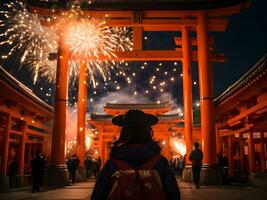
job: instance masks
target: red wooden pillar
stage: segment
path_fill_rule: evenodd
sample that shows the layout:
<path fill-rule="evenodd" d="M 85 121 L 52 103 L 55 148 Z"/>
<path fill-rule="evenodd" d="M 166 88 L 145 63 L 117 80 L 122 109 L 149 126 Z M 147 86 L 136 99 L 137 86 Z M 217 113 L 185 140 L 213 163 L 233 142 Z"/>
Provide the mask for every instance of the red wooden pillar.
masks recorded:
<path fill-rule="evenodd" d="M 142 37 L 143 27 L 133 27 L 133 50 L 142 50 Z"/>
<path fill-rule="evenodd" d="M 216 151 L 218 154 L 222 152 L 222 143 L 219 130 L 218 125 L 219 124 L 215 124 L 216 129 L 215 127 L 216 144 Z"/>
<path fill-rule="evenodd" d="M 9 146 L 11 123 L 12 118 L 10 113 L 9 112 L 6 116 L 5 127 L 4 127 L 2 144 L 0 144 L 0 154 L 1 158 L 0 167 L 0 192 L 4 192 L 8 191 L 9 187 L 9 183 L 8 185 L 9 180 L 7 174 L 8 161 L 9 151 Z"/>
<path fill-rule="evenodd" d="M 255 170 L 255 165 L 254 150 L 253 132 L 250 132 L 248 135 L 248 153 L 249 169 L 249 173 L 253 173 Z"/>
<path fill-rule="evenodd" d="M 216 150 L 215 127 L 214 107 L 213 100 L 213 89 L 212 72 L 211 65 L 209 57 L 208 40 L 207 18 L 207 14 L 204 12 L 200 12 L 198 16 L 197 34 L 198 52 L 198 70 L 199 74 L 200 94 L 200 99 L 201 121 L 202 144 L 202 148 L 204 156 L 203 163 L 207 165 L 216 165 Z"/>
<path fill-rule="evenodd" d="M 68 175 L 66 166 L 65 149 L 65 143 L 66 121 L 67 95 L 68 83 L 68 71 L 69 51 L 64 47 L 62 38 L 59 43 L 59 47 L 57 65 L 57 70 L 56 85 L 55 94 L 54 113 L 53 130 L 52 134 L 51 163 L 51 167 L 46 171 L 44 179 L 44 184 L 51 186 L 64 186 L 68 184 Z"/>
<path fill-rule="evenodd" d="M 65 165 L 65 140 L 66 118 L 66 110 L 67 98 L 68 76 L 68 57 L 69 59 L 68 51 L 64 47 L 62 43 L 59 46 L 59 51 L 57 68 L 56 89 L 55 93 L 54 114 L 54 120 L 52 138 L 51 161 L 52 166 L 60 166 Z"/>
<path fill-rule="evenodd" d="M 166 143 L 165 147 L 166 145 L 166 157 L 169 161 L 171 158 L 170 145 L 170 137 L 169 136 L 165 138 Z"/>
<path fill-rule="evenodd" d="M 109 156 L 109 154 L 108 147 L 109 149 L 108 144 L 109 144 L 108 141 L 104 141 L 104 155 L 103 153 L 104 156 L 102 160 L 103 164 L 104 163 L 108 160 Z"/>
<path fill-rule="evenodd" d="M 86 146 L 85 144 L 86 124 L 86 112 L 87 92 L 87 88 L 86 63 L 85 61 L 81 61 L 80 66 L 79 82 L 78 95 L 78 109 L 77 128 L 77 155 L 80 161 L 80 165 L 83 165 L 85 157 Z"/>
<path fill-rule="evenodd" d="M 9 151 L 9 141 L 10 137 L 11 121 L 11 115 L 9 114 L 7 114 L 7 119 L 6 119 L 4 135 L 3 140 L 3 144 L 0 146 L 2 146 L 1 150 L 0 154 L 1 152 L 2 162 L 1 160 L 0 173 L 1 175 L 6 176 L 7 174 L 8 157 Z"/>
<path fill-rule="evenodd" d="M 266 170 L 266 156 L 265 147 L 264 136 L 264 132 L 261 132 L 261 171 L 263 174 Z"/>
<path fill-rule="evenodd" d="M 240 174 L 244 174 L 244 142 L 243 135 L 241 132 L 239 135 L 239 152 L 240 150 L 239 154 L 239 158 L 240 170 Z"/>
<path fill-rule="evenodd" d="M 20 176 L 24 176 L 24 172 L 25 156 L 25 152 L 26 136 L 27 125 L 25 122 L 22 126 L 22 134 L 20 142 L 19 153 L 19 168 L 18 173 Z"/>
<path fill-rule="evenodd" d="M 99 149 L 98 150 L 98 155 L 101 159 L 102 160 L 101 164 L 101 168 L 103 166 L 104 162 L 104 143 L 103 132 L 99 132 L 98 135 L 99 133 L 99 138 L 98 145 Z"/>
<path fill-rule="evenodd" d="M 192 116 L 192 83 L 191 62 L 192 64 L 191 57 L 191 44 L 189 32 L 188 27 L 183 27 L 182 30 L 182 43 L 183 61 L 182 59 L 183 65 L 183 92 L 184 112 L 185 132 L 186 153 L 186 163 L 188 164 L 190 163 L 189 158 L 190 153 L 192 149 L 192 139 L 192 121 L 193 123 Z"/>
<path fill-rule="evenodd" d="M 233 136 L 231 135 L 229 135 L 227 139 L 227 155 L 228 159 L 229 163 L 228 161 L 229 173 L 228 171 L 230 177 L 231 176 L 233 175 L 233 145 L 232 147 L 233 143 Z"/>

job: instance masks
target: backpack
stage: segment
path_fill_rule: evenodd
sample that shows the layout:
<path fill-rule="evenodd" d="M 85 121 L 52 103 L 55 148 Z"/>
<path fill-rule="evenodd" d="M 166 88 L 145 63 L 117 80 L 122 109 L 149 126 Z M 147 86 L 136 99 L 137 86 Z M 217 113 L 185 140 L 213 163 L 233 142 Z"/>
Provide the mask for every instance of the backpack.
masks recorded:
<path fill-rule="evenodd" d="M 164 200 L 165 196 L 163 192 L 162 187 L 160 176 L 157 171 L 152 169 L 160 159 L 161 155 L 160 154 L 153 157 L 145 163 L 138 169 L 131 166 L 127 163 L 121 160 L 117 160 L 111 157 L 111 159 L 119 169 L 119 170 L 114 173 L 111 178 L 112 182 L 112 188 L 110 194 L 109 192 L 108 200 Z"/>

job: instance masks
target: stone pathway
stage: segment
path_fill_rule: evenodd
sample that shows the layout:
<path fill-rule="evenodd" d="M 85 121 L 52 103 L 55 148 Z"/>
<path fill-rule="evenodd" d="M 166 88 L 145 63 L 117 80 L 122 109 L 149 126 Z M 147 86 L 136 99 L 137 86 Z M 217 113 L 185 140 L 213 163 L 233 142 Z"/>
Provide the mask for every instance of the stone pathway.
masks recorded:
<path fill-rule="evenodd" d="M 88 181 L 90 182 L 77 183 L 73 185 L 67 186 L 63 188 L 48 190 L 37 193 L 31 193 L 31 188 L 29 187 L 26 188 L 22 191 L 11 191 L 7 193 L 4 193 L 0 194 L 0 200 L 85 200 L 90 198 L 90 195 L 92 190 L 94 186 L 94 182 L 92 181 Z"/>
<path fill-rule="evenodd" d="M 182 200 L 254 200 L 263 200 L 267 199 L 267 190 L 251 187 L 229 186 L 202 186 L 201 189 L 193 189 L 190 183 L 179 182 L 179 186 L 181 191 Z M 29 187 L 21 191 L 18 190 L 0 194 L 0 200 L 89 200 L 94 184 L 93 180 L 88 182 L 79 183 L 59 189 L 55 189 L 32 194 Z"/>

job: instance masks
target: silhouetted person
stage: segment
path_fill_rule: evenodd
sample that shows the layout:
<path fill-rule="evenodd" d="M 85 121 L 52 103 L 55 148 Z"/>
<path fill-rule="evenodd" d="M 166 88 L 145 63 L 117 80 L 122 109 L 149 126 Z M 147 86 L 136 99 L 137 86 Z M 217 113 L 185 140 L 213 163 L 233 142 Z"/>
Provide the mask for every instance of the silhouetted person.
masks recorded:
<path fill-rule="evenodd" d="M 92 172 L 94 177 L 97 178 L 97 160 L 95 157 L 92 161 Z"/>
<path fill-rule="evenodd" d="M 89 157 L 88 155 L 84 161 L 84 165 L 86 172 L 86 177 L 87 179 L 91 177 L 92 167 L 92 160 L 90 156 Z"/>
<path fill-rule="evenodd" d="M 72 183 L 75 183 L 76 175 L 76 171 L 78 167 L 80 162 L 77 156 L 74 154 L 71 159 L 70 164 L 70 172 Z"/>
<path fill-rule="evenodd" d="M 179 160 L 178 156 L 175 160 L 175 172 L 176 176 L 179 176 Z"/>
<path fill-rule="evenodd" d="M 15 157 L 10 164 L 8 170 L 9 184 L 10 188 L 11 188 L 15 187 L 16 179 L 16 174 L 18 166 Z"/>
<path fill-rule="evenodd" d="M 219 169 L 221 172 L 222 177 L 223 179 L 223 183 L 224 181 L 224 171 L 223 160 L 223 156 L 222 152 L 221 152 L 217 154 L 217 165 Z"/>
<path fill-rule="evenodd" d="M 33 160 L 31 160 L 32 176 L 32 192 L 39 192 L 40 190 L 41 185 L 45 167 L 45 162 L 43 158 L 39 152 Z"/>
<path fill-rule="evenodd" d="M 227 183 L 228 179 L 228 174 L 229 166 L 228 168 L 229 161 L 228 156 L 227 158 L 226 154 L 224 154 L 222 159 L 223 173 L 223 183 Z"/>
<path fill-rule="evenodd" d="M 194 144 L 194 148 L 191 152 L 189 158 L 189 159 L 192 163 L 192 167 L 193 177 L 194 184 L 196 188 L 199 188 L 200 178 L 200 174 L 202 165 L 203 155 L 202 151 L 199 148 L 199 143 L 197 142 L 195 143 Z"/>
<path fill-rule="evenodd" d="M 179 173 L 179 176 L 182 177 L 183 172 L 185 165 L 185 160 L 184 156 L 180 156 L 178 166 L 179 171 L 178 169 Z"/>
<path fill-rule="evenodd" d="M 139 110 L 129 110 L 126 114 L 117 116 L 112 119 L 112 124 L 122 127 L 120 137 L 113 143 L 110 154 L 110 159 L 106 162 L 99 175 L 94 188 L 91 198 L 91 200 L 118 199 L 129 199 L 148 200 L 153 199 L 158 200 L 162 199 L 171 200 L 180 200 L 180 193 L 176 179 L 167 159 L 161 154 L 161 148 L 157 141 L 153 141 L 153 129 L 150 127 L 158 122 L 158 118 L 153 115 L 147 114 Z M 149 187 L 143 182 L 145 180 L 154 180 L 153 184 L 148 183 Z M 145 179 L 145 174 L 148 175 Z M 142 171 L 146 173 L 141 174 Z M 158 179 L 152 179 L 156 177 Z"/>
<path fill-rule="evenodd" d="M 69 181 L 71 181 L 71 158 L 67 158 L 66 161 L 67 171 L 68 169 L 69 175 Z"/>
<path fill-rule="evenodd" d="M 219 167 L 223 167 L 223 155 L 221 151 L 218 155 L 217 153 L 217 164 Z"/>
<path fill-rule="evenodd" d="M 170 165 L 172 169 L 174 174 L 175 174 L 175 158 L 172 158 L 170 161 Z"/>
<path fill-rule="evenodd" d="M 102 162 L 100 157 L 99 156 L 96 160 L 96 170 L 95 173 L 96 171 L 95 176 L 97 178 L 100 171 L 101 165 Z"/>

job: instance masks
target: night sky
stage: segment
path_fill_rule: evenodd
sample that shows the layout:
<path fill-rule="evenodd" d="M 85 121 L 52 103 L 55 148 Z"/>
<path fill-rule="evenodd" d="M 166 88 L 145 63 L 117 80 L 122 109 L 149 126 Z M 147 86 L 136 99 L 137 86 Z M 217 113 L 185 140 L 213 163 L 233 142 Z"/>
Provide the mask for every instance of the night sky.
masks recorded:
<path fill-rule="evenodd" d="M 116 102 L 130 102 L 135 103 L 164 101 L 169 100 L 176 105 L 176 108 L 182 107 L 182 71 L 180 62 L 130 62 L 122 64 L 122 68 L 126 70 L 123 72 L 112 73 L 111 80 L 106 82 L 99 80 L 98 86 L 94 89 L 92 85 L 88 85 L 88 111 L 99 112 L 101 108 L 107 101 Z M 229 17 L 229 23 L 226 32 L 222 32 L 210 33 L 210 35 L 215 36 L 215 43 L 214 48 L 217 52 L 224 53 L 227 60 L 226 63 L 213 63 L 214 96 L 216 97 L 241 76 L 259 60 L 267 51 L 267 14 L 266 16 L 267 1 L 263 0 L 252 0 L 251 6 L 247 9 L 242 10 L 241 13 Z M 19 69 L 18 62 L 15 57 L 6 61 L 1 60 L 1 65 L 31 89 L 46 102 L 52 105 L 53 103 L 54 85 L 47 83 L 43 80 L 39 79 L 34 86 L 32 78 L 29 78 L 29 74 L 23 67 Z M 180 33 L 168 32 L 143 32 L 143 49 L 175 49 L 174 37 L 180 35 Z M 196 64 L 194 62 L 193 67 L 193 100 L 195 106 L 198 102 L 198 77 Z M 69 89 L 69 105 L 73 106 L 77 100 L 77 84 L 73 83 Z M 5 47 L 1 47 L 0 54 L 6 51 Z M 127 77 L 131 78 L 131 83 L 127 83 Z M 154 82 L 150 83 L 155 75 Z M 0 3 L 1 9 L 3 4 Z"/>

